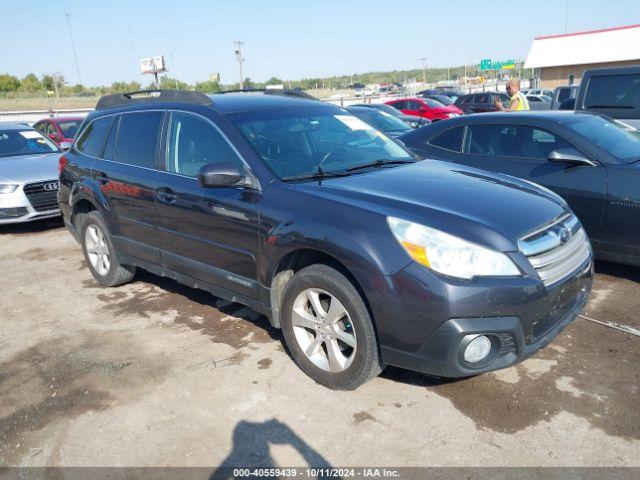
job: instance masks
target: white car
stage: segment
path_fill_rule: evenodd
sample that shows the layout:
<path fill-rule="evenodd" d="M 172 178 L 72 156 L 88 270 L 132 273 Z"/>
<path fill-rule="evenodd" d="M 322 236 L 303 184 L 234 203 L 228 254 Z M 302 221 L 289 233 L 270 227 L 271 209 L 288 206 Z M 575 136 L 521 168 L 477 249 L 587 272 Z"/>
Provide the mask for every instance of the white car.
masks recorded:
<path fill-rule="evenodd" d="M 15 123 L 0 123 L 0 224 L 26 222 L 60 215 L 57 194 L 59 189 L 58 166 L 61 150 L 53 142 L 31 127 Z"/>

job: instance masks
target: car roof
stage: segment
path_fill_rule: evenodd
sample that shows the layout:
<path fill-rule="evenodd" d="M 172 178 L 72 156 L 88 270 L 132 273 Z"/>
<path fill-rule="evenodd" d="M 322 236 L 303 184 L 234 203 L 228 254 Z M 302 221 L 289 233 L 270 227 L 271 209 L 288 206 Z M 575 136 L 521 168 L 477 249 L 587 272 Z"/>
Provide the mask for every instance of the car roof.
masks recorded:
<path fill-rule="evenodd" d="M 438 127 L 441 123 L 449 126 L 475 124 L 518 123 L 525 123 L 529 121 L 555 121 L 570 118 L 577 115 L 599 115 L 592 112 L 587 112 L 568 110 L 529 110 L 530 111 L 489 112 L 478 114 L 465 115 L 450 119 L 445 122 L 438 122 Z"/>
<path fill-rule="evenodd" d="M 221 113 L 225 114 L 240 111 L 247 111 L 268 110 L 276 108 L 289 107 L 314 107 L 339 108 L 332 104 L 323 103 L 316 100 L 305 99 L 300 97 L 292 96 L 265 94 L 260 91 L 255 93 L 244 93 L 212 94 L 208 95 L 213 101 L 212 107 Z"/>
<path fill-rule="evenodd" d="M 23 130 L 27 129 L 29 130 L 33 130 L 33 127 L 30 126 L 24 123 L 16 122 L 0 122 L 0 129 L 5 130 Z"/>
<path fill-rule="evenodd" d="M 61 121 L 80 121 L 84 120 L 85 117 L 79 116 L 68 116 L 63 117 L 49 118 L 40 120 L 40 121 L 49 120 L 55 123 Z"/>

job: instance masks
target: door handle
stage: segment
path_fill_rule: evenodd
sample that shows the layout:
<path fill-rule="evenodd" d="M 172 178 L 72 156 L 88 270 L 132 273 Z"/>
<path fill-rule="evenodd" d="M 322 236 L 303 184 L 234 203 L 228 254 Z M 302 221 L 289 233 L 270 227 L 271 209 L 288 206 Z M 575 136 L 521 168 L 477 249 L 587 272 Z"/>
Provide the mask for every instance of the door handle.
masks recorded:
<path fill-rule="evenodd" d="M 167 204 L 173 204 L 177 201 L 177 196 L 173 192 L 173 190 L 167 187 L 162 187 L 157 189 L 156 198 L 161 202 Z"/>

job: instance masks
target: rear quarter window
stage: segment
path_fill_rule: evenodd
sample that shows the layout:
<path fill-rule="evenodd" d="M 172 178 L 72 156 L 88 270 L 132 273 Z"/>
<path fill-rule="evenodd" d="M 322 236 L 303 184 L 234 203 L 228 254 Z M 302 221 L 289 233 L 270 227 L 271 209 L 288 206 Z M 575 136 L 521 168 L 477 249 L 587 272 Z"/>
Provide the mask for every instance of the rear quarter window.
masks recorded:
<path fill-rule="evenodd" d="M 115 118 L 114 116 L 107 116 L 93 119 L 82 132 L 75 145 L 76 149 L 83 154 L 94 157 L 100 157 L 107 137 L 110 131 Z"/>
<path fill-rule="evenodd" d="M 464 126 L 449 129 L 436 135 L 427 141 L 428 144 L 447 150 L 455 152 L 461 152 L 464 133 Z"/>

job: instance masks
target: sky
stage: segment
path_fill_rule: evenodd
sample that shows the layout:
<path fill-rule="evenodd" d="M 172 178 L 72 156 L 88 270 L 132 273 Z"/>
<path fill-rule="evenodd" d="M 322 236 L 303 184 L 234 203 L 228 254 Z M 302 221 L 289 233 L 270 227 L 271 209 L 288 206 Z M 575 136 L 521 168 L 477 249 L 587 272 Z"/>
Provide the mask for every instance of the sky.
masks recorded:
<path fill-rule="evenodd" d="M 30 72 L 38 74 L 61 72 L 69 84 L 79 83 L 80 79 L 74 62 L 66 15 L 68 11 L 76 48 L 81 78 L 85 85 L 107 85 L 115 81 L 137 81 L 145 85 L 151 79 L 140 74 L 139 59 L 164 54 L 171 76 L 190 83 L 205 80 L 213 73 L 220 73 L 222 83 L 238 82 L 238 67 L 234 54 L 234 40 L 244 40 L 244 74 L 253 80 L 264 81 L 274 76 L 285 79 L 312 78 L 375 71 L 420 68 L 420 58 L 427 57 L 427 66 L 442 67 L 477 63 L 482 57 L 496 60 L 525 59 L 533 38 L 540 35 L 579 31 L 640 23 L 640 0 L 538 0 L 534 2 L 491 0 L 457 0 L 453 2 L 426 0 L 365 1 L 355 0 L 294 1 L 290 0 L 232 1 L 208 0 L 54 0 L 12 2 L 11 8 L 3 8 L 0 15 L 0 73 L 9 73 L 21 77 Z"/>

